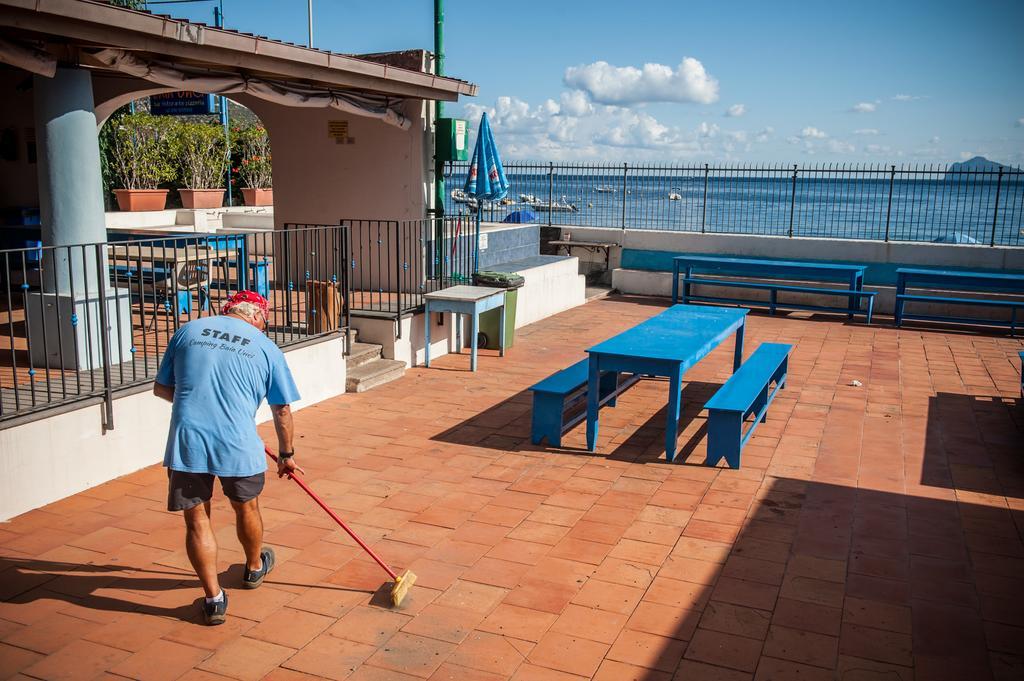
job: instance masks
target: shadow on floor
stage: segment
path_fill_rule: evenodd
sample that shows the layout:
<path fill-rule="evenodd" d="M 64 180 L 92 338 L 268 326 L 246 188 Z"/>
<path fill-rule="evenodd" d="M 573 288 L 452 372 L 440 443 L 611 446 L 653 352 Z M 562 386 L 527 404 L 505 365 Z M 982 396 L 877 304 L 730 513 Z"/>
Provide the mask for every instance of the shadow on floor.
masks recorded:
<path fill-rule="evenodd" d="M 171 570 L 139 569 L 123 565 L 81 564 L 0 556 L 0 573 L 3 577 L 3 583 L 0 587 L 1 601 L 14 604 L 27 604 L 39 600 L 56 600 L 94 610 L 126 613 L 130 612 L 199 622 L 201 596 L 180 605 L 167 607 L 146 602 L 162 592 L 183 591 L 182 600 L 193 594 L 201 594 L 200 582 L 193 575 Z M 242 589 L 242 565 L 233 565 L 218 576 L 224 589 Z M 361 591 L 344 587 L 300 584 L 274 581 L 274 583 L 289 586 L 304 586 L 341 591 Z"/>
<path fill-rule="evenodd" d="M 1024 499 L 1024 457 L 1022 453 L 1022 433 L 1024 429 L 1024 399 L 1008 400 L 1000 397 L 978 396 L 940 392 L 929 399 L 924 457 L 920 482 L 925 485 Z"/>
<path fill-rule="evenodd" d="M 614 448 L 609 454 L 592 454 L 579 445 L 573 446 L 573 438 L 586 429 L 582 422 L 563 436 L 563 447 L 557 448 L 549 447 L 546 441 L 538 445 L 531 444 L 532 392 L 524 390 L 497 404 L 436 435 L 432 439 L 449 443 L 475 446 L 504 451 L 559 451 L 579 455 L 604 457 L 612 460 L 638 462 L 654 462 L 664 457 L 664 434 L 668 396 L 659 394 L 660 406 L 643 425 L 631 432 L 625 440 L 613 444 Z M 704 406 L 721 384 L 692 381 L 684 383 L 681 395 L 682 408 L 678 428 L 681 433 L 700 416 Z M 678 444 L 676 461 L 685 463 L 706 434 L 706 424 L 702 423 L 698 431 Z M 667 381 L 663 378 L 645 378 L 642 382 L 622 395 L 619 400 L 650 399 L 655 405 L 651 395 L 638 396 L 638 388 L 654 383 L 662 385 L 656 388 L 662 392 Z M 601 419 L 614 419 L 615 407 L 606 407 L 601 410 Z M 576 414 L 586 407 L 581 404 L 571 413 Z"/>

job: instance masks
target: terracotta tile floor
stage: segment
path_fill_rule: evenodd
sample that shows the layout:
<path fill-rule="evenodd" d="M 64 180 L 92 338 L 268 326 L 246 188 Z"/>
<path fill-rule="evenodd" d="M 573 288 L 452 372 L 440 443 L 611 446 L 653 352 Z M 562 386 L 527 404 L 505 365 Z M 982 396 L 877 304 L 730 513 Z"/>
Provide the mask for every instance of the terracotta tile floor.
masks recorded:
<path fill-rule="evenodd" d="M 524 328 L 506 359 L 483 353 L 479 373 L 467 373 L 467 356 L 449 356 L 370 393 L 343 396 L 297 414 L 300 457 L 312 485 L 399 568 L 411 567 L 421 578 L 401 609 L 381 608 L 382 573 L 290 483 L 271 479 L 263 499 L 267 542 L 276 546 L 279 566 L 259 591 L 238 589 L 240 552 L 225 504 L 215 506 L 225 585 L 232 591 L 229 623 L 216 629 L 196 625 L 198 590 L 182 547 L 181 519 L 162 511 L 165 472 L 155 466 L 21 516 L 0 528 L 0 677 L 63 679 L 125 677 L 147 679 L 432 679 L 471 680 L 664 679 L 1024 679 L 1024 409 L 1019 398 L 1018 339 L 974 333 L 847 324 L 839 318 L 749 317 L 748 353 L 762 340 L 794 343 L 789 384 L 744 452 L 742 470 L 705 469 L 706 425 L 700 407 L 730 372 L 731 342 L 688 372 L 678 464 L 661 461 L 664 382 L 644 381 L 604 412 L 597 455 L 581 453 L 582 428 L 571 433 L 562 452 L 529 445 L 530 383 L 583 356 L 583 348 L 662 310 L 663 301 L 611 297 Z"/>

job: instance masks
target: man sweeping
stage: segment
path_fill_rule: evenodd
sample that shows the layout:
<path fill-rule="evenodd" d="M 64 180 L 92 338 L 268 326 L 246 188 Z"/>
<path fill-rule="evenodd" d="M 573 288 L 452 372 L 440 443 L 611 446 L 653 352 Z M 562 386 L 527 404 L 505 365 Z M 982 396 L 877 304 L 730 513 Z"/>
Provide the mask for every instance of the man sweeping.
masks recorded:
<path fill-rule="evenodd" d="M 263 444 L 256 431 L 254 415 L 264 399 L 270 403 L 279 444 L 278 477 L 298 470 L 293 457 L 293 423 L 289 405 L 300 397 L 281 350 L 264 335 L 269 311 L 266 298 L 246 290 L 232 296 L 223 306 L 220 315 L 193 320 L 180 328 L 170 340 L 155 380 L 154 394 L 174 404 L 163 464 L 169 475 L 168 510 L 184 512 L 187 554 L 206 594 L 202 613 L 207 624 L 214 625 L 225 622 L 228 600 L 218 581 L 217 543 L 211 521 L 211 499 L 216 477 L 235 512 L 237 535 L 245 553 L 244 588 L 257 589 L 274 566 L 274 550 L 262 546 L 263 528 L 258 499 L 264 487 L 266 464 Z"/>

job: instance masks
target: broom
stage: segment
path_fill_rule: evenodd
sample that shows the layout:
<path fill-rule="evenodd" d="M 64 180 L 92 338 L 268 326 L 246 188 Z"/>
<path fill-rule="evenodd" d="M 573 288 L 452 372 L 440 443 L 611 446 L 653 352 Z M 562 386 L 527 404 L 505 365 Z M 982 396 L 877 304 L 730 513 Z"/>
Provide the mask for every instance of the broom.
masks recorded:
<path fill-rule="evenodd" d="M 364 550 L 373 558 L 394 581 L 390 592 L 392 605 L 398 606 L 416 581 L 416 575 L 407 569 L 400 577 L 365 543 L 361 540 L 347 524 L 327 506 L 323 500 L 311 490 L 301 478 L 294 474 L 288 474 L 289 478 L 297 483 L 336 523 Z M 277 463 L 278 459 L 269 448 L 265 447 L 266 454 Z"/>

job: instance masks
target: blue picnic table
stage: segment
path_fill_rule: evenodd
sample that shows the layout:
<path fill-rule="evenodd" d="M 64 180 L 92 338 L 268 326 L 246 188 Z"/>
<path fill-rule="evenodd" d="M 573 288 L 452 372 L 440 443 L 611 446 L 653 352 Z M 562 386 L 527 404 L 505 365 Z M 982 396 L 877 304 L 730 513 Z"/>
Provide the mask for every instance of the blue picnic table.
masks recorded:
<path fill-rule="evenodd" d="M 671 462 L 675 456 L 683 374 L 735 332 L 733 372 L 737 370 L 742 362 L 745 320 L 748 310 L 743 308 L 727 308 L 678 304 L 628 330 L 589 348 L 589 373 L 587 411 L 587 448 L 593 452 L 597 442 L 600 399 L 600 384 L 602 372 L 614 372 L 667 377 L 669 389 L 665 439 L 666 460 Z"/>
<path fill-rule="evenodd" d="M 870 324 L 874 293 L 863 291 L 865 265 L 838 263 L 798 261 L 758 258 L 685 255 L 673 257 L 672 301 L 686 303 L 693 301 L 724 302 L 745 305 L 767 305 L 773 315 L 777 307 L 802 310 L 819 310 L 833 312 L 847 312 L 850 316 L 865 313 L 860 310 L 860 298 L 866 299 L 869 304 L 866 313 Z M 717 296 L 692 294 L 691 289 L 693 284 L 747 288 L 762 288 L 770 291 L 770 299 L 766 302 Z M 848 301 L 846 308 L 777 301 L 777 291 L 793 291 L 846 297 Z M 842 282 L 848 284 L 848 289 L 826 288 L 803 285 L 793 285 L 725 280 L 694 275 L 717 275 L 803 281 Z M 681 273 L 683 285 L 681 299 L 679 286 Z"/>
<path fill-rule="evenodd" d="M 1024 308 L 1024 300 L 1001 298 L 965 298 L 941 293 L 946 290 L 998 293 L 1024 294 L 1024 274 L 1008 272 L 986 272 L 914 268 L 897 268 L 896 300 L 894 322 L 898 328 L 904 320 L 942 321 L 946 322 L 1008 326 L 1013 334 L 1018 326 L 1017 311 Z M 975 305 L 1009 309 L 1012 317 L 1007 321 L 937 314 L 909 314 L 905 312 L 906 302 L 942 303 L 958 305 Z M 938 290 L 940 293 L 910 294 L 907 289 Z"/>

